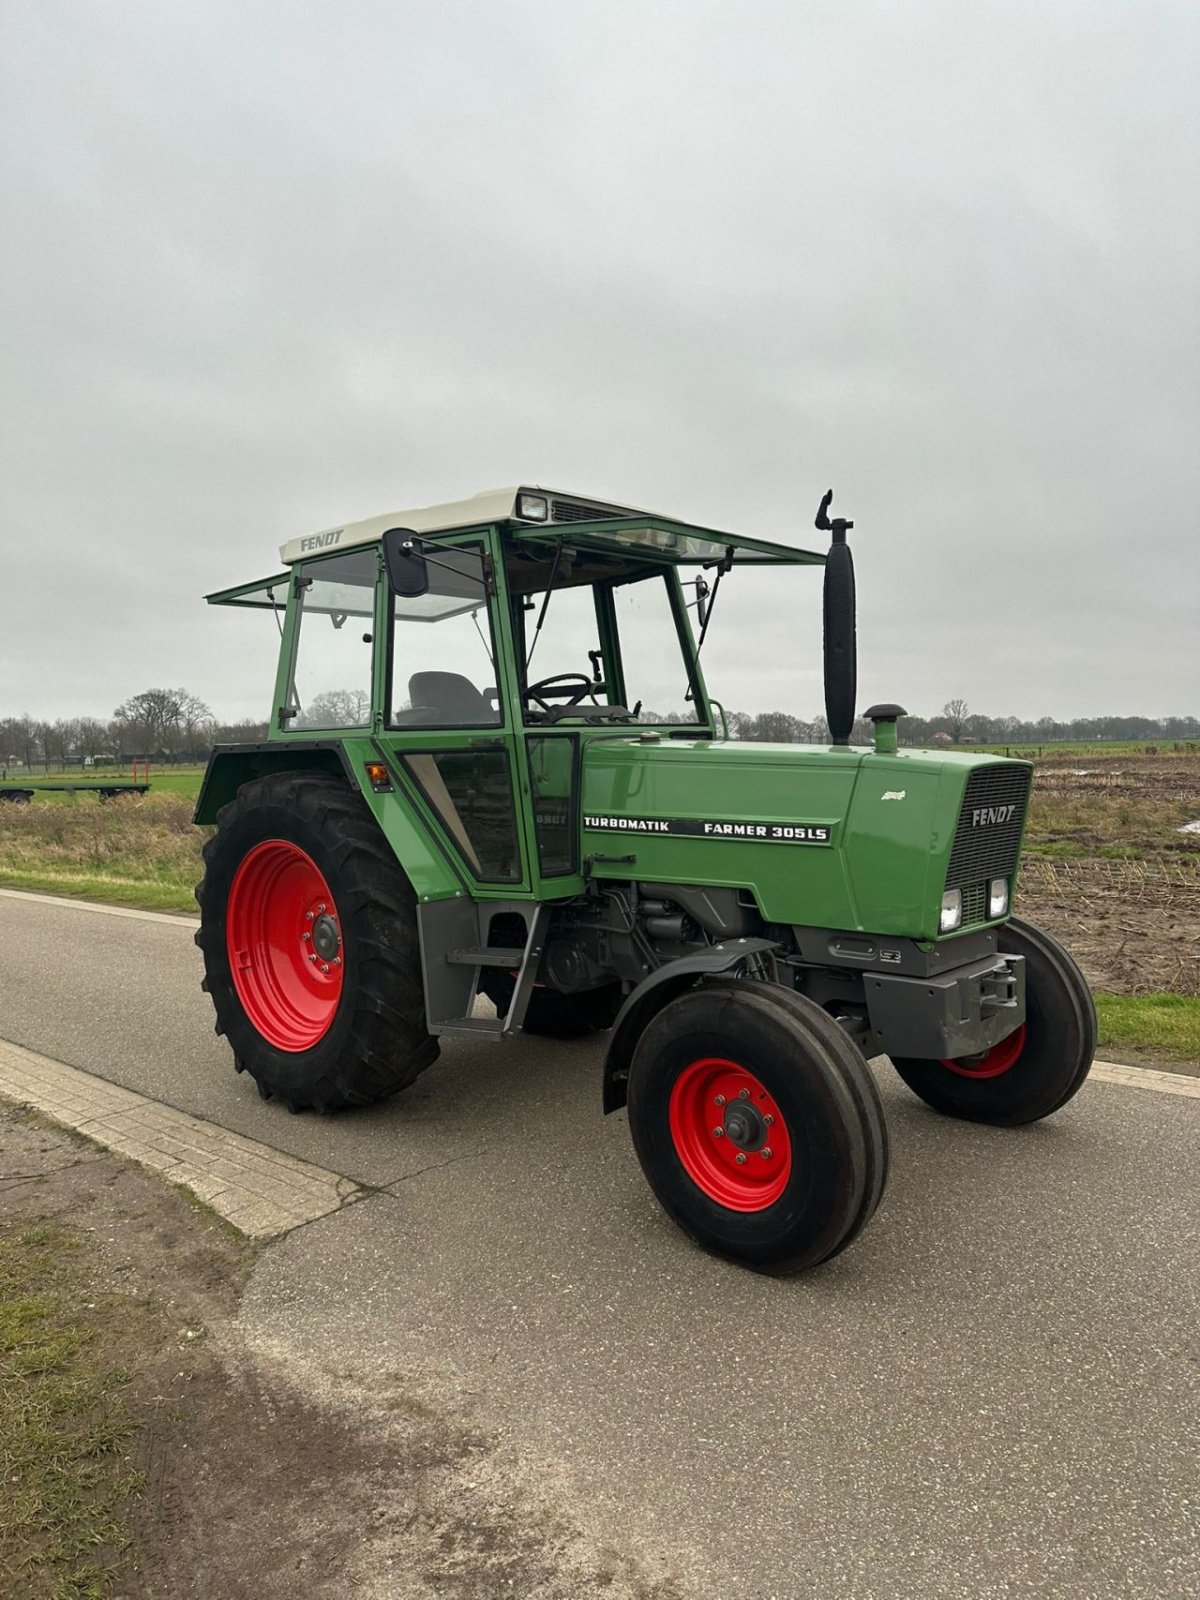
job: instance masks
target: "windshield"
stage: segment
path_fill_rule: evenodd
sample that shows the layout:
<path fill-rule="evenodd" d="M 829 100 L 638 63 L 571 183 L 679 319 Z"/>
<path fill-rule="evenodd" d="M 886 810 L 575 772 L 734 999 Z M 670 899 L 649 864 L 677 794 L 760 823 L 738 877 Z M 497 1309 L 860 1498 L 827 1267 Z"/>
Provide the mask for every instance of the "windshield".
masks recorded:
<path fill-rule="evenodd" d="M 625 704 L 638 706 L 640 721 L 669 724 L 694 724 L 701 719 L 693 696 L 687 658 L 679 637 L 666 573 L 654 573 L 644 579 L 618 584 L 612 589 L 613 611 L 619 645 Z"/>
<path fill-rule="evenodd" d="M 690 689 L 688 661 L 676 621 L 669 576 L 652 568 L 632 578 L 621 577 L 606 582 L 537 589 L 515 599 L 518 638 L 523 638 L 527 708 L 526 721 L 545 721 L 546 711 L 536 698 L 539 685 L 555 679 L 565 680 L 549 698 L 558 716 L 586 716 L 598 706 L 621 707 L 640 721 L 676 725 L 694 724 L 701 719 Z M 610 619 L 609 644 L 605 645 L 606 619 Z"/>

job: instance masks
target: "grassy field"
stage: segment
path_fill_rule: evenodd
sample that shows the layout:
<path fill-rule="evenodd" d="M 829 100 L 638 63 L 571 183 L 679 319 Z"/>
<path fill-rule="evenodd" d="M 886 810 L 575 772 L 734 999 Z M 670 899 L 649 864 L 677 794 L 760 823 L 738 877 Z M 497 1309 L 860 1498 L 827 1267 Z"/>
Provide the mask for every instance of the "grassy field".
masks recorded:
<path fill-rule="evenodd" d="M 5 1485 L 0 1497 L 0 1570 L 16 1584 L 5 1593 L 56 1600 L 79 1600 L 106 1595 L 128 1549 L 133 1498 L 142 1480 L 129 1464 L 127 1447 L 134 1431 L 125 1394 L 131 1380 L 98 1345 L 122 1309 L 116 1295 L 99 1293 L 87 1282 L 81 1236 L 54 1223 L 0 1228 L 0 1455 Z"/>
<path fill-rule="evenodd" d="M 1200 1062 L 1200 1000 L 1175 994 L 1117 995 L 1097 993 L 1095 997 L 1101 1049 L 1142 1054 L 1170 1061 Z"/>
<path fill-rule="evenodd" d="M 77 784 L 81 787 L 74 792 L 60 791 L 41 791 L 36 796 L 35 803 L 61 805 L 93 805 L 98 803 L 96 796 L 85 791 L 106 781 L 121 782 L 134 781 L 128 769 L 115 770 L 111 772 L 94 770 L 81 773 L 77 768 L 67 772 L 52 772 L 48 775 L 36 770 L 25 779 L 11 772 L 7 780 L 0 780 L 0 795 L 6 789 L 20 788 L 23 783 Z M 205 768 L 198 766 L 152 767 L 150 776 L 151 792 L 179 794 L 195 803 Z"/>
<path fill-rule="evenodd" d="M 1079 962 L 1098 997 L 1102 1048 L 1168 1060 L 1200 1061 L 1200 834 L 1180 831 L 1200 817 L 1200 746 L 1171 750 L 1104 746 L 1102 755 L 1088 755 L 1085 747 L 1038 761 L 1016 910 L 1062 939 Z M 40 796 L 28 806 L 0 805 L 0 885 L 102 900 L 124 905 L 194 914 L 203 833 L 190 822 L 202 768 L 154 769 L 151 794 L 101 803 L 91 795 Z"/>

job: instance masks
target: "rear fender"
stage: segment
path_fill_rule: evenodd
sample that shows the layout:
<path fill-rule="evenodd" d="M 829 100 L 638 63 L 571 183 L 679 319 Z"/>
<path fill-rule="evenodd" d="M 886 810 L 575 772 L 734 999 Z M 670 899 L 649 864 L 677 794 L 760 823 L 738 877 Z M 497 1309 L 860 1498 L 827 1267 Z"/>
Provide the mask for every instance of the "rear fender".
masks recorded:
<path fill-rule="evenodd" d="M 344 777 L 354 789 L 360 787 L 340 742 L 308 741 L 291 744 L 274 741 L 270 743 L 219 746 L 212 750 L 200 789 L 193 821 L 201 825 L 215 824 L 221 808 L 233 800 L 241 786 L 247 782 L 276 772 L 308 770 Z"/>
<path fill-rule="evenodd" d="M 679 994 L 706 978 L 727 974 L 744 965 L 761 966 L 764 961 L 774 970 L 773 952 L 779 948 L 778 943 L 760 938 L 744 938 L 730 941 L 668 963 L 654 971 L 628 995 L 614 1023 L 604 1068 L 602 1106 L 606 1115 L 626 1105 L 629 1072 L 638 1039 L 655 1014 Z"/>
<path fill-rule="evenodd" d="M 382 847 L 391 849 L 421 902 L 461 896 L 467 892 L 461 875 L 432 838 L 402 790 L 389 788 L 379 793 L 361 777 L 361 761 L 378 758 L 378 752 L 366 741 L 356 742 L 350 751 L 342 741 L 308 740 L 218 747 L 211 755 L 193 817 L 196 824 L 215 825 L 221 809 L 233 800 L 242 784 L 273 773 L 302 771 L 326 774 L 342 779 L 351 789 L 361 793 L 383 834 Z M 354 756 L 361 758 L 357 769 Z"/>

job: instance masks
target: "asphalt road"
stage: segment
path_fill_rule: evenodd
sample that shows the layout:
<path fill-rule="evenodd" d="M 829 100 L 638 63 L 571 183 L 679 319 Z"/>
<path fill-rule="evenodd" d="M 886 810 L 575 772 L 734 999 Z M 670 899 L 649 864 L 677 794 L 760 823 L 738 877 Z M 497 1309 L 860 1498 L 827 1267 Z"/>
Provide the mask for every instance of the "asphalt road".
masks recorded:
<path fill-rule="evenodd" d="M 789 1280 L 764 1279 L 705 1257 L 660 1214 L 635 1165 L 623 1116 L 599 1116 L 600 1045 L 453 1043 L 411 1092 L 373 1111 L 320 1120 L 261 1102 L 214 1035 L 189 926 L 0 896 L 0 1035 L 373 1185 L 378 1192 L 270 1248 L 255 1271 L 242 1315 L 281 1343 L 358 1372 L 406 1370 L 435 1402 L 473 1406 L 500 1430 L 512 1455 L 555 1465 L 600 1536 L 662 1564 L 696 1600 L 893 1600 L 897 1597 L 1178 1597 L 1200 1595 L 1200 1100 L 1094 1081 L 1057 1118 L 1023 1131 L 988 1130 L 935 1117 L 878 1064 L 894 1141 L 891 1186 L 863 1238 L 827 1268 Z"/>

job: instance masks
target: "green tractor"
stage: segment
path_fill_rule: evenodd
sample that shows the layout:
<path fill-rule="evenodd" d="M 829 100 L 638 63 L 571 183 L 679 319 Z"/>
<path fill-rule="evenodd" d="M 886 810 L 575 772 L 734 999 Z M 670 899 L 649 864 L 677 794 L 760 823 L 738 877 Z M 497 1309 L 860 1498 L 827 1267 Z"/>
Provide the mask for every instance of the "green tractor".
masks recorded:
<path fill-rule="evenodd" d="M 437 1057 L 441 1037 L 584 1036 L 608 1029 L 602 1108 L 626 1108 L 637 1157 L 669 1216 L 708 1250 L 765 1271 L 810 1267 L 841 1252 L 872 1216 L 885 1184 L 889 1142 L 868 1058 L 885 1053 L 911 1089 L 940 1113 L 1000 1125 L 1025 1124 L 1057 1110 L 1080 1088 L 1094 1055 L 1095 1013 L 1086 983 L 1059 943 L 1010 914 L 1032 775 L 1030 764 L 957 751 L 898 748 L 899 705 L 872 706 L 873 747 L 851 746 L 855 695 L 854 577 L 845 521 L 817 514 L 831 541 L 825 556 L 540 488 L 516 488 L 325 530 L 283 546 L 283 574 L 208 596 L 211 603 L 272 611 L 282 637 L 268 739 L 213 751 L 195 821 L 214 825 L 198 895 L 206 987 L 238 1068 L 291 1110 L 365 1106 L 405 1088 Z M 823 566 L 828 746 L 731 742 L 701 672 L 700 650 L 722 587 L 741 568 Z"/>

